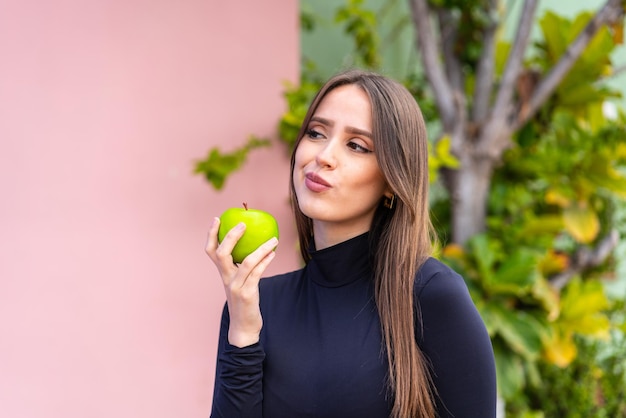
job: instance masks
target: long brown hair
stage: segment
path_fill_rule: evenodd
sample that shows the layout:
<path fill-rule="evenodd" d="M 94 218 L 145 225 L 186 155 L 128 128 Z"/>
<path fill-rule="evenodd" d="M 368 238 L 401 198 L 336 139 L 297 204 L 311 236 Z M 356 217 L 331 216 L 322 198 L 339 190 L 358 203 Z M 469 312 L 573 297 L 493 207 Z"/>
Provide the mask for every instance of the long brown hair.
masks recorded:
<path fill-rule="evenodd" d="M 414 98 L 401 84 L 380 74 L 358 70 L 351 70 L 336 75 L 327 81 L 314 98 L 305 117 L 291 159 L 291 200 L 295 216 L 302 256 L 306 263 L 310 258 L 308 247 L 313 231 L 312 220 L 300 212 L 293 182 L 293 174 L 295 159 L 295 150 L 305 133 L 311 118 L 327 93 L 339 86 L 353 84 L 361 87 L 369 97 L 372 109 L 372 125 L 376 157 L 381 171 L 387 183 L 397 197 L 393 209 L 386 208 L 381 202 L 375 213 L 370 233 L 374 268 L 376 302 L 389 364 L 389 385 L 394 399 L 392 418 L 431 418 L 435 416 L 434 394 L 427 361 L 416 342 L 415 325 L 422 322 L 413 296 L 415 276 L 419 268 L 431 253 L 432 231 L 428 208 L 428 157 L 426 128 L 421 111 Z"/>

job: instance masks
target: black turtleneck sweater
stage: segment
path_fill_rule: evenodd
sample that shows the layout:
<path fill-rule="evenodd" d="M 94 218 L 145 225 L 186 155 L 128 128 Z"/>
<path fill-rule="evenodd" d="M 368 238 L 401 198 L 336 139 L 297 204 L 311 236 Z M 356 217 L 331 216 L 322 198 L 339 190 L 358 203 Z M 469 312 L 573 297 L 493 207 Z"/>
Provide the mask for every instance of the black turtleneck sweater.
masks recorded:
<path fill-rule="evenodd" d="M 262 279 L 260 283 L 260 300 L 263 324 L 259 343 L 243 348 L 233 347 L 227 340 L 229 322 L 228 311 L 225 306 L 220 329 L 212 418 L 262 417 L 267 418 L 385 418 L 390 416 L 392 400 L 386 384 L 388 365 L 382 342 L 380 323 L 375 304 L 371 264 L 368 255 L 368 233 L 328 248 L 310 253 L 312 258 L 302 270 Z M 421 312 L 422 326 L 416 325 L 416 340 L 432 366 L 431 374 L 438 394 L 437 403 L 439 417 L 473 418 L 495 418 L 496 390 L 495 365 L 490 339 L 462 278 L 442 263 L 432 258 L 424 263 L 415 279 L 415 299 Z"/>

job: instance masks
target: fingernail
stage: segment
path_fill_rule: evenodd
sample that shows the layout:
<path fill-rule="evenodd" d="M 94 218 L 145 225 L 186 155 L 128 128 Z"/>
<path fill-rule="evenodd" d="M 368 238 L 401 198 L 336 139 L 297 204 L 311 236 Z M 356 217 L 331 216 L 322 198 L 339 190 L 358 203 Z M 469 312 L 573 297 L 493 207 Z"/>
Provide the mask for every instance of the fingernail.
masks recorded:
<path fill-rule="evenodd" d="M 241 222 L 237 224 L 234 228 L 235 230 L 239 231 L 245 229 L 246 225 L 244 222 Z"/>
<path fill-rule="evenodd" d="M 212 222 L 211 227 L 212 227 L 219 223 L 220 219 L 218 217 L 214 217 Z"/>
<path fill-rule="evenodd" d="M 272 245 L 276 246 L 278 243 L 278 239 L 275 237 L 271 238 L 270 241 L 271 245 Z"/>

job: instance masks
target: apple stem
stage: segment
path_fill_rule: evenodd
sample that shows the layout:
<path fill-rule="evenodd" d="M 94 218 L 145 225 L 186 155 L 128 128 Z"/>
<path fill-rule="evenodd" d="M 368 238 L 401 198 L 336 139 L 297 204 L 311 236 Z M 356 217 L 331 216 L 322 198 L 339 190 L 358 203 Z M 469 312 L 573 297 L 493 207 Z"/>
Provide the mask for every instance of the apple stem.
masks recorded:
<path fill-rule="evenodd" d="M 248 206 L 246 202 L 243 202 L 243 207 L 244 205 L 245 210 L 248 210 Z"/>

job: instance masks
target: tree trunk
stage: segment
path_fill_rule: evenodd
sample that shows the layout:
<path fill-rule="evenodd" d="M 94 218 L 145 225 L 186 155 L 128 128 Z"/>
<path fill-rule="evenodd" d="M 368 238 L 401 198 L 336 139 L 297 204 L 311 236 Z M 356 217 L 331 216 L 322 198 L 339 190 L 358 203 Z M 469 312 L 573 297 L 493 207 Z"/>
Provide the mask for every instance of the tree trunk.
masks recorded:
<path fill-rule="evenodd" d="M 454 243 L 463 244 L 472 236 L 485 231 L 488 197 L 493 169 L 493 163 L 491 159 L 467 153 L 461 157 L 462 159 L 459 169 L 451 173 L 450 192 L 452 200 L 452 226 L 453 234 L 452 239 Z"/>
<path fill-rule="evenodd" d="M 473 235 L 485 231 L 489 188 L 494 168 L 507 148 L 511 145 L 511 137 L 529 121 L 555 90 L 600 28 L 605 25 L 619 23 L 624 16 L 625 10 L 624 0 L 607 0 L 567 49 L 556 64 L 542 76 L 526 103 L 520 103 L 515 91 L 518 79 L 524 68 L 524 59 L 539 0 L 523 0 L 516 34 L 502 74 L 495 80 L 495 60 L 497 19 L 487 24 L 482 38 L 485 43 L 476 74 L 476 86 L 469 116 L 464 87 L 463 67 L 455 52 L 459 26 L 462 22 L 454 17 L 453 7 L 435 7 L 427 0 L 409 0 L 417 47 L 428 84 L 432 90 L 445 135 L 450 135 L 452 152 L 460 161 L 459 170 L 446 170 L 445 181 L 452 200 L 452 241 L 462 245 Z M 487 3 L 490 17 L 497 15 L 498 1 L 491 0 Z M 438 33 L 432 23 L 433 11 L 438 25 Z"/>

